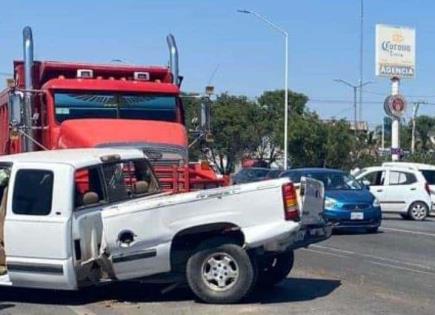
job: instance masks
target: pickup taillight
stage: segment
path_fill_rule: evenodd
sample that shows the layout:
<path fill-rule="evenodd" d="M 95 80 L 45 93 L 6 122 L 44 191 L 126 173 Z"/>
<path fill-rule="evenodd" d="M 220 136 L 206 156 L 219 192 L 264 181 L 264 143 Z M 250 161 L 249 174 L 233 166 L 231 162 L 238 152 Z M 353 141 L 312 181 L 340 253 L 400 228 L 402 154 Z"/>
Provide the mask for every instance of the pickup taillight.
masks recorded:
<path fill-rule="evenodd" d="M 284 214 L 285 220 L 290 221 L 300 221 L 299 211 L 298 206 L 296 190 L 293 184 L 294 183 L 287 183 L 282 186 L 282 191 L 284 207 Z"/>

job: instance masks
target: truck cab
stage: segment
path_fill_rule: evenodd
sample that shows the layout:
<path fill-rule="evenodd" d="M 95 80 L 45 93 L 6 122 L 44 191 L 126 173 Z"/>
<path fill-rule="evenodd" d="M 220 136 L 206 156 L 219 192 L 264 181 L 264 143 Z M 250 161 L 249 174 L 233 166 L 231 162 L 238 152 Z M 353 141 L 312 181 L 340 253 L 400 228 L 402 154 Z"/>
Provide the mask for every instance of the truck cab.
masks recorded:
<path fill-rule="evenodd" d="M 178 52 L 173 35 L 168 35 L 167 39 L 170 55 L 170 67 L 128 65 L 120 63 L 114 64 L 96 64 L 77 62 L 38 61 L 33 59 L 33 40 L 31 28 L 27 27 L 23 30 L 24 50 L 23 60 L 13 62 L 14 83 L 0 94 L 0 155 L 34 151 L 75 148 L 116 147 L 132 147 L 147 151 L 165 191 L 184 192 L 207 187 L 223 186 L 226 182 L 208 169 L 189 164 L 188 147 L 188 136 L 184 119 L 184 108 L 180 95 L 181 77 L 178 72 Z"/>

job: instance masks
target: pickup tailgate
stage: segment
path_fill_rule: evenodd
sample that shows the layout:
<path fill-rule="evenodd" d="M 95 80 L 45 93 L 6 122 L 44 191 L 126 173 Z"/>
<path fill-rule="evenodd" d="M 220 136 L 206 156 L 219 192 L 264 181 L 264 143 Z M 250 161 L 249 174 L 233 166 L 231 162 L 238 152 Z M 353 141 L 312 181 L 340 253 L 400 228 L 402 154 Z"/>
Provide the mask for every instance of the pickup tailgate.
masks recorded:
<path fill-rule="evenodd" d="M 301 183 L 296 186 L 298 195 L 298 200 L 301 218 L 301 222 L 303 226 L 324 224 L 322 213 L 324 209 L 324 186 L 322 182 L 315 179 L 306 177 L 301 177 Z"/>
<path fill-rule="evenodd" d="M 332 233 L 332 226 L 325 221 L 323 217 L 324 203 L 324 186 L 322 182 L 311 178 L 303 177 L 302 176 L 300 184 L 296 184 L 301 220 L 301 228 L 298 234 L 293 248 L 305 247 L 311 244 L 322 241 L 330 237 Z"/>

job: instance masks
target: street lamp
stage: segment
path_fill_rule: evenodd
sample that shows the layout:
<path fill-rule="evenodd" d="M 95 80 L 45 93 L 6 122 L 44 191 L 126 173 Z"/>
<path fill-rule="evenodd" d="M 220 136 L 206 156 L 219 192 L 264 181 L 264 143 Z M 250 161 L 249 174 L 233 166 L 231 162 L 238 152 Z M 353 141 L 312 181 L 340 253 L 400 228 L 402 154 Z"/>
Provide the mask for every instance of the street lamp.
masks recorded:
<path fill-rule="evenodd" d="M 285 69 L 284 74 L 285 72 L 284 87 L 285 94 L 284 107 L 284 166 L 283 164 L 284 170 L 287 170 L 288 152 L 288 32 L 283 29 L 272 22 L 266 18 L 254 11 L 242 9 L 241 10 L 237 10 L 237 12 L 245 14 L 249 14 L 253 15 L 257 18 L 264 22 L 279 32 L 284 35 L 285 41 Z"/>
<path fill-rule="evenodd" d="M 350 82 L 340 79 L 336 79 L 333 81 L 337 82 L 342 83 L 352 88 L 353 90 L 353 97 L 354 117 L 354 127 L 355 135 L 357 132 L 357 92 L 359 88 L 361 91 L 362 87 L 374 82 L 370 81 L 368 81 L 363 83 L 359 83 L 358 85 L 351 84 Z"/>

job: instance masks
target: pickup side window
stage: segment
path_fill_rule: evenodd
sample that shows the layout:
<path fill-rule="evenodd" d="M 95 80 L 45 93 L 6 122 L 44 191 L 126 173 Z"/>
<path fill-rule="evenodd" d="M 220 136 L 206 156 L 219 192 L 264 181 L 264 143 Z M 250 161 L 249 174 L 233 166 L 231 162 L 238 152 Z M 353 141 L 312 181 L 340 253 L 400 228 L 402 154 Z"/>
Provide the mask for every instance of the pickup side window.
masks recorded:
<path fill-rule="evenodd" d="M 98 167 L 92 167 L 88 168 L 80 169 L 75 172 L 75 208 L 78 208 L 98 204 L 104 202 L 104 192 L 100 174 Z"/>
<path fill-rule="evenodd" d="M 48 215 L 51 211 L 52 206 L 53 184 L 54 176 L 53 172 L 45 170 L 32 170 L 20 170 L 16 173 L 12 204 L 12 210 L 14 214 L 31 215 Z"/>
<path fill-rule="evenodd" d="M 146 160 L 138 159 L 139 160 L 124 161 L 115 163 L 105 164 L 103 166 L 103 173 L 109 202 L 115 202 L 138 197 L 155 193 L 160 191 L 159 185 L 153 173 L 149 164 Z"/>

